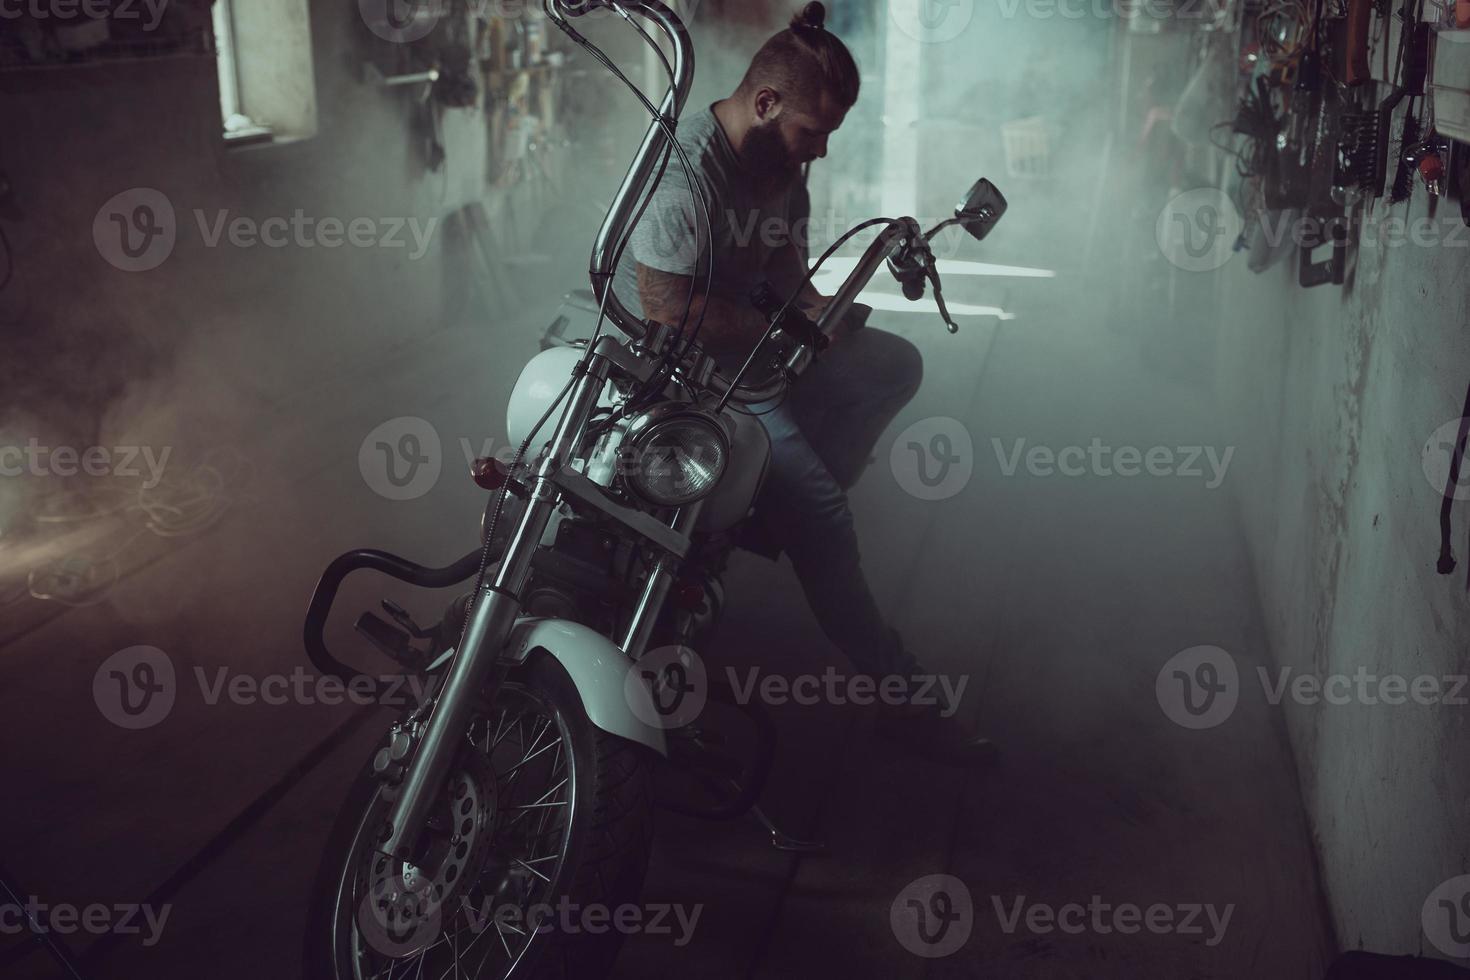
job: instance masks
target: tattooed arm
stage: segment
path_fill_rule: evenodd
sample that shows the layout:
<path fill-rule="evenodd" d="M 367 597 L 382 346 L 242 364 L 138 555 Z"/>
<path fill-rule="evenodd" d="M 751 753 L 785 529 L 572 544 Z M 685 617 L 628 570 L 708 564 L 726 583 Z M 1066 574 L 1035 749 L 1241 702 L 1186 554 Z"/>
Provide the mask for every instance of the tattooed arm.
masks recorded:
<path fill-rule="evenodd" d="M 767 270 L 779 295 L 786 298 L 806 277 L 808 271 L 794 243 L 788 240 L 784 246 L 772 255 L 767 264 Z M 803 284 L 795 305 L 814 319 L 832 298 L 822 294 L 807 281 Z"/>
<path fill-rule="evenodd" d="M 768 325 L 763 317 L 751 304 L 708 295 L 696 290 L 689 312 L 689 329 L 704 312 L 700 335 L 701 343 L 708 348 L 740 349 L 749 347 L 762 335 Z M 646 318 L 667 324 L 678 326 L 689 303 L 691 279 L 687 276 L 664 272 L 639 263 L 637 267 L 637 281 L 640 299 Z"/>

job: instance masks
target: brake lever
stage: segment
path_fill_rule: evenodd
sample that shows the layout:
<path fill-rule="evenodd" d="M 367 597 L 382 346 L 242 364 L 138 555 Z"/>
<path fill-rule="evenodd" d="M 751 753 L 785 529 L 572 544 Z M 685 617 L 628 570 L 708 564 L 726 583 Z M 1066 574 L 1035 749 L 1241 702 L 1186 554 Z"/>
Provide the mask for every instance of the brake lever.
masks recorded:
<path fill-rule="evenodd" d="M 958 326 L 949 314 L 942 292 L 941 282 L 936 267 L 931 264 L 925 270 L 932 285 L 934 295 L 939 311 L 947 326 L 948 332 L 953 335 L 958 333 Z"/>
<path fill-rule="evenodd" d="M 916 301 L 923 298 L 926 280 L 932 285 L 937 306 L 950 334 L 958 334 L 958 326 L 950 315 L 943 297 L 941 283 L 935 258 L 926 241 L 921 239 L 912 246 L 910 253 L 906 254 L 907 261 L 895 262 L 890 258 L 890 266 L 903 288 L 903 294 L 909 301 Z"/>
<path fill-rule="evenodd" d="M 912 302 L 922 299 L 924 291 L 925 272 L 922 254 L 918 248 L 923 246 L 921 241 L 912 245 L 908 245 L 888 257 L 887 262 L 890 272 L 902 287 L 902 292 L 906 299 Z"/>

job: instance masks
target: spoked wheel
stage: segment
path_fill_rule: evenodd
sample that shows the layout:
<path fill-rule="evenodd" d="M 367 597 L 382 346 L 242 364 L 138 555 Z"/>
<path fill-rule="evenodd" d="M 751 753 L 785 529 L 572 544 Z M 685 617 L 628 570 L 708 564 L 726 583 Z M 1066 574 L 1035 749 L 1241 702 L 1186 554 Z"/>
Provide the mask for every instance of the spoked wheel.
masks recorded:
<path fill-rule="evenodd" d="M 306 975 L 337 980 L 556 978 L 595 978 L 608 972 L 622 938 L 615 930 L 594 933 L 576 927 L 584 910 L 636 902 L 646 866 L 651 835 L 644 749 L 592 727 L 569 676 L 552 657 L 541 655 L 498 690 L 493 704 L 473 718 L 440 798 L 430 813 L 421 867 L 391 858 L 377 849 L 386 838 L 389 803 L 383 784 L 367 773 L 358 780 L 337 821 L 318 876 L 306 940 Z"/>

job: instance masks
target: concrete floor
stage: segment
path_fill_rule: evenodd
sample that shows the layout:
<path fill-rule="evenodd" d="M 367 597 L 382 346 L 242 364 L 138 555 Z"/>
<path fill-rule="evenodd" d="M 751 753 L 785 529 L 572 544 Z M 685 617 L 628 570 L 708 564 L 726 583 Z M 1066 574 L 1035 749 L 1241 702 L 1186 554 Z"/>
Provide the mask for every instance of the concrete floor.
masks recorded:
<path fill-rule="evenodd" d="M 1310 840 L 1280 720 L 1264 703 L 1242 703 L 1229 725 L 1196 732 L 1169 722 L 1155 697 L 1155 676 L 1174 653 L 1203 643 L 1227 647 L 1245 669 L 1266 657 L 1261 625 L 1230 497 L 1193 479 L 1003 475 L 991 438 L 1045 445 L 1211 446 L 1217 438 L 1208 397 L 1189 371 L 1142 358 L 1143 339 L 1041 279 L 1007 285 L 1014 322 L 972 321 L 954 338 L 927 317 L 889 316 L 882 323 L 916 341 L 926 354 L 926 386 L 876 448 L 877 461 L 851 495 L 875 592 L 931 669 L 970 677 L 963 710 L 1003 744 L 1003 762 L 994 772 L 961 774 L 878 746 L 849 706 L 775 707 L 783 748 L 765 802 L 788 831 L 825 838 L 829 854 L 796 858 L 770 849 L 755 823 L 704 824 L 663 813 L 646 901 L 704 905 L 692 942 L 675 948 L 665 936 L 633 935 L 619 962 L 617 977 L 991 976 L 1013 978 L 1320 978 L 1330 949 Z M 260 397 L 262 439 L 238 447 L 257 466 L 249 492 L 223 524 L 174 548 L 137 556 L 109 602 L 39 620 L 33 609 L 8 618 L 4 654 L 13 680 L 0 693 L 12 794 L 0 813 L 5 861 L 24 891 L 61 902 L 170 902 L 173 914 L 155 948 L 122 942 L 95 957 L 92 976 L 248 978 L 295 975 L 304 893 L 337 800 L 376 736 L 377 718 L 345 732 L 304 775 L 292 767 L 357 716 L 345 708 L 208 705 L 194 690 L 154 729 L 125 733 L 100 717 L 91 697 L 93 672 L 111 652 L 138 643 L 164 648 L 180 667 L 286 673 L 302 662 L 299 621 L 316 575 L 335 553 L 370 544 L 428 562 L 450 561 L 472 541 L 480 496 L 459 474 L 457 439 L 499 426 L 499 397 L 535 344 L 528 327 L 522 351 L 473 330 L 444 331 L 435 343 L 283 402 Z M 845 667 L 811 623 L 788 567 L 741 554 L 731 575 L 728 620 L 707 661 L 798 673 Z M 446 439 L 446 473 L 428 497 L 395 504 L 369 493 L 356 469 L 357 446 L 370 427 L 397 414 L 430 418 Z M 958 418 L 974 440 L 973 476 L 962 492 L 944 501 L 921 501 L 901 490 L 888 461 L 899 431 L 933 415 Z M 973 914 L 969 937 L 948 957 L 927 959 L 905 949 L 902 893 L 916 879 L 941 872 L 963 881 Z M 1079 933 L 1002 923 L 1021 904 L 1229 909 L 1221 937 L 1201 913 L 1192 931 L 1122 933 L 1088 923 Z M 40 954 L 8 958 L 0 944 L 0 974 L 14 978 L 58 976 Z"/>

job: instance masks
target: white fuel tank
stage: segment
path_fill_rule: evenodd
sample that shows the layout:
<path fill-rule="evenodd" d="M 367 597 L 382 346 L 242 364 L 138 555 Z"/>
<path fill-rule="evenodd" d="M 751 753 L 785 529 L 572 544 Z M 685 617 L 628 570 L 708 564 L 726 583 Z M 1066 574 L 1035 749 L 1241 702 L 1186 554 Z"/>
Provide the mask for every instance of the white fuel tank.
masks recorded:
<path fill-rule="evenodd" d="M 584 351 L 581 347 L 554 347 L 536 354 L 524 367 L 512 391 L 507 411 L 507 432 L 510 444 L 519 447 L 554 400 L 571 379 L 573 367 L 583 357 Z M 538 435 L 539 442 L 550 441 L 558 417 L 552 415 Z M 613 404 L 610 396 L 611 386 L 606 386 L 599 402 L 599 406 L 611 408 Z M 529 455 L 533 455 L 537 445 L 532 445 Z"/>

